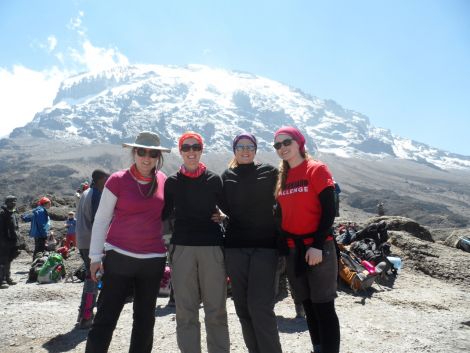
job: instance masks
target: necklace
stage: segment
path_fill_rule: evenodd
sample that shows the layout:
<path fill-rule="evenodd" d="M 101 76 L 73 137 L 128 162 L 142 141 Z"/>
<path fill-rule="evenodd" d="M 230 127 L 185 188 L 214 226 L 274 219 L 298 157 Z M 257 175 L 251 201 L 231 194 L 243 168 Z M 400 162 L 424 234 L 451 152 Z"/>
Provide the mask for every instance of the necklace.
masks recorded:
<path fill-rule="evenodd" d="M 149 198 L 151 194 L 154 190 L 155 178 L 153 178 L 149 189 L 146 194 L 143 193 L 141 187 L 141 183 L 137 180 L 135 180 L 137 184 L 139 192 L 143 198 Z M 145 183 L 146 186 L 149 183 Z"/>

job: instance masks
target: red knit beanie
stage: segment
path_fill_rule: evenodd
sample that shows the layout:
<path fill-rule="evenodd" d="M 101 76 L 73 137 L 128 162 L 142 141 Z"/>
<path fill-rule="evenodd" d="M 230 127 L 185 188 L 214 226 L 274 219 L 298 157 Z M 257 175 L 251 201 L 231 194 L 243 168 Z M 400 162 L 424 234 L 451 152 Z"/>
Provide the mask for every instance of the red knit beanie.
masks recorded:
<path fill-rule="evenodd" d="M 50 199 L 46 197 L 42 197 L 38 202 L 37 204 L 39 205 L 43 205 L 47 203 L 51 203 Z"/>
<path fill-rule="evenodd" d="M 188 132 L 183 133 L 179 139 L 178 146 L 180 151 L 181 149 L 181 147 L 186 139 L 193 138 L 197 140 L 201 145 L 203 148 L 203 139 L 201 135 L 195 132 L 191 131 L 186 131 Z"/>
<path fill-rule="evenodd" d="M 305 142 L 306 142 L 305 138 L 301 132 L 296 128 L 291 126 L 285 126 L 278 129 L 275 133 L 274 138 L 281 134 L 286 134 L 290 136 L 296 141 L 299 146 L 299 148 L 300 152 L 305 153 Z"/>

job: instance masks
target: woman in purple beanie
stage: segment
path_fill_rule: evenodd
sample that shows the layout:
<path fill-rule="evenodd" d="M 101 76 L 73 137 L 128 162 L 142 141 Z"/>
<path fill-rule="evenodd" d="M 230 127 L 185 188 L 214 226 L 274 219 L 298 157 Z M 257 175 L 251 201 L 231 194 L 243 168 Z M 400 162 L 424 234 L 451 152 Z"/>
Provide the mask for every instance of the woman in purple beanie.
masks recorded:
<path fill-rule="evenodd" d="M 277 169 L 269 164 L 256 163 L 254 159 L 257 151 L 257 140 L 251 133 L 245 132 L 235 136 L 232 145 L 234 156 L 227 170 L 222 174 L 224 201 L 225 206 L 223 211 L 227 214 L 227 226 L 225 238 L 225 256 L 227 272 L 231 280 L 233 298 L 237 314 L 241 324 L 245 343 L 249 352 L 264 353 L 275 353 L 282 352 L 274 309 L 275 289 L 275 275 L 278 262 L 277 237 L 273 214 L 274 198 L 274 190 L 277 178 Z"/>

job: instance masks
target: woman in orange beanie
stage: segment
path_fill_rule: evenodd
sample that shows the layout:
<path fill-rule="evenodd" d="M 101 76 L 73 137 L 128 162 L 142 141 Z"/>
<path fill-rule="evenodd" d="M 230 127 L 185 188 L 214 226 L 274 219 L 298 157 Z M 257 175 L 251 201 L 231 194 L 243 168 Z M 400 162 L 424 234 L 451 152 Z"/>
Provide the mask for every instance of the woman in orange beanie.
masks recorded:
<path fill-rule="evenodd" d="M 199 318 L 199 306 L 202 301 L 205 313 L 205 322 L 207 341 L 207 352 L 212 353 L 229 352 L 229 338 L 226 307 L 226 279 L 223 250 L 223 234 L 215 213 L 222 200 L 222 182 L 220 177 L 208 169 L 200 160 L 204 146 L 202 136 L 194 132 L 186 132 L 180 137 L 178 145 L 183 162 L 179 171 L 168 178 L 165 184 L 165 203 L 164 218 L 174 217 L 174 229 L 171 240 L 170 257 L 172 268 L 172 282 L 176 304 L 177 341 L 181 352 L 201 352 L 201 339 Z"/>

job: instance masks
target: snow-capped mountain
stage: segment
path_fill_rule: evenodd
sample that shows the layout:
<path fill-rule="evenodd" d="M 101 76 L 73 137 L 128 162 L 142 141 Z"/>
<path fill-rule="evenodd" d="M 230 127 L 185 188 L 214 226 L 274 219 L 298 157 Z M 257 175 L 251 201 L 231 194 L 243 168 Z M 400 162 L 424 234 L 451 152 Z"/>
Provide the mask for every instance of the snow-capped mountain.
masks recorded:
<path fill-rule="evenodd" d="M 184 67 L 149 65 L 118 66 L 98 73 L 86 73 L 69 78 L 62 83 L 52 106 L 36 114 L 33 121 L 11 133 L 10 138 L 30 135 L 58 139 L 72 139 L 90 143 L 119 143 L 132 140 L 140 130 L 158 131 L 163 145 L 175 147 L 179 136 L 186 130 L 195 130 L 204 136 L 207 151 L 230 150 L 233 137 L 243 130 L 252 132 L 258 137 L 260 150 L 272 150 L 273 132 L 283 125 L 295 125 L 307 136 L 307 147 L 311 152 L 322 151 L 345 157 L 375 158 L 392 157 L 410 159 L 448 169 L 470 169 L 470 157 L 446 152 L 421 143 L 394 135 L 388 130 L 372 126 L 367 116 L 344 108 L 333 101 L 320 99 L 278 82 L 248 73 L 211 68 L 199 65 L 192 65 Z"/>

